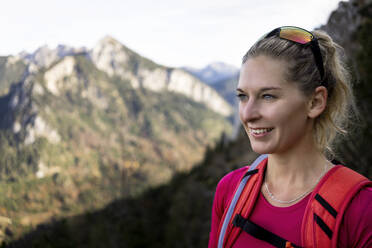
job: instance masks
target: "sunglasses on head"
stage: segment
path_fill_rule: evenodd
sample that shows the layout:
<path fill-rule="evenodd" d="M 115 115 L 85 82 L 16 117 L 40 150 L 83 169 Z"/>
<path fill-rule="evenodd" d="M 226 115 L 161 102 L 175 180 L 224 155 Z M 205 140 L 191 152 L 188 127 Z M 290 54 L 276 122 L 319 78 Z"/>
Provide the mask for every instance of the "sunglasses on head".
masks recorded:
<path fill-rule="evenodd" d="M 320 49 L 317 38 L 310 32 L 304 29 L 298 27 L 292 26 L 283 26 L 273 30 L 263 37 L 266 38 L 274 36 L 300 44 L 305 45 L 309 45 L 313 53 L 315 60 L 315 62 L 321 77 L 321 84 L 326 87 L 328 87 L 324 79 L 324 73 L 323 60 L 321 54 Z"/>

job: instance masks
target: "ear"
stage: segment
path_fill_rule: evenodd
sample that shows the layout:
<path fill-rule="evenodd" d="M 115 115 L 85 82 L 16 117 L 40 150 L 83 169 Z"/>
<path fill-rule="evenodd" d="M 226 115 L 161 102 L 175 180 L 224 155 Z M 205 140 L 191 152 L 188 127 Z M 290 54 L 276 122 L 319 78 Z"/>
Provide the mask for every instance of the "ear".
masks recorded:
<path fill-rule="evenodd" d="M 324 86 L 320 86 L 316 88 L 312 96 L 309 101 L 308 116 L 308 117 L 313 119 L 317 117 L 325 110 L 327 103 L 328 92 L 326 88 Z"/>

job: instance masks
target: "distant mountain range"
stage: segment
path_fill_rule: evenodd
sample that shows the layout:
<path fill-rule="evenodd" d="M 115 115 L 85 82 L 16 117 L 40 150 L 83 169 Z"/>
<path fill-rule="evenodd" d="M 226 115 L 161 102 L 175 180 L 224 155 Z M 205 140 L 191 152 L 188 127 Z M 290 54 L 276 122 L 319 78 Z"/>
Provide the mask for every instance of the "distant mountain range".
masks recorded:
<path fill-rule="evenodd" d="M 205 66 L 205 67 L 200 69 L 189 67 L 183 67 L 183 69 L 189 72 L 204 82 L 205 82 L 210 85 L 214 85 L 216 82 L 220 82 L 221 81 L 226 80 L 238 74 L 239 70 L 239 69 L 232 65 L 229 65 L 225 63 L 221 62 L 215 62 Z"/>

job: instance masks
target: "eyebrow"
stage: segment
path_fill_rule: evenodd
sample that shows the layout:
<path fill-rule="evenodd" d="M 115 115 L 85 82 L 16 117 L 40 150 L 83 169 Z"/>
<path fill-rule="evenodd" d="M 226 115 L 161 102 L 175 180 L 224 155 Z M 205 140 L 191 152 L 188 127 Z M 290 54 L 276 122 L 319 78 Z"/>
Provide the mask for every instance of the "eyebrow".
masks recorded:
<path fill-rule="evenodd" d="M 281 88 L 279 87 L 267 87 L 259 89 L 259 92 L 263 92 L 271 90 L 281 90 Z M 243 92 L 245 91 L 240 88 L 235 89 L 239 92 Z"/>

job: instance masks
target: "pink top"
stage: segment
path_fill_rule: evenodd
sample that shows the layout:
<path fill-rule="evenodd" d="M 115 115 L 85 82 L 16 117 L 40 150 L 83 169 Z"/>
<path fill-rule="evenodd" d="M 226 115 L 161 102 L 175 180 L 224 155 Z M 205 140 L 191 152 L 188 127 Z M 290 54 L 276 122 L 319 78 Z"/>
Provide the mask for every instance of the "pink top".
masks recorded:
<path fill-rule="evenodd" d="M 288 240 L 297 245 L 301 245 L 301 223 L 310 194 L 298 203 L 288 207 L 278 207 L 271 205 L 261 193 L 250 218 L 251 221 L 268 230 Z M 359 192 L 352 201 L 346 210 L 343 222 L 340 230 L 338 247 L 342 248 L 345 247 L 368 248 L 372 248 L 372 188 L 366 188 Z M 209 248 L 213 248 L 217 247 L 218 239 L 218 230 L 224 211 L 233 195 L 236 186 L 243 175 L 245 168 L 240 168 L 228 174 L 222 178 L 217 187 L 213 204 L 211 229 L 209 243 Z M 267 242 L 259 240 L 255 238 L 243 231 L 238 237 L 233 246 L 235 248 L 246 248 L 253 247 L 272 248 L 273 246 Z"/>

